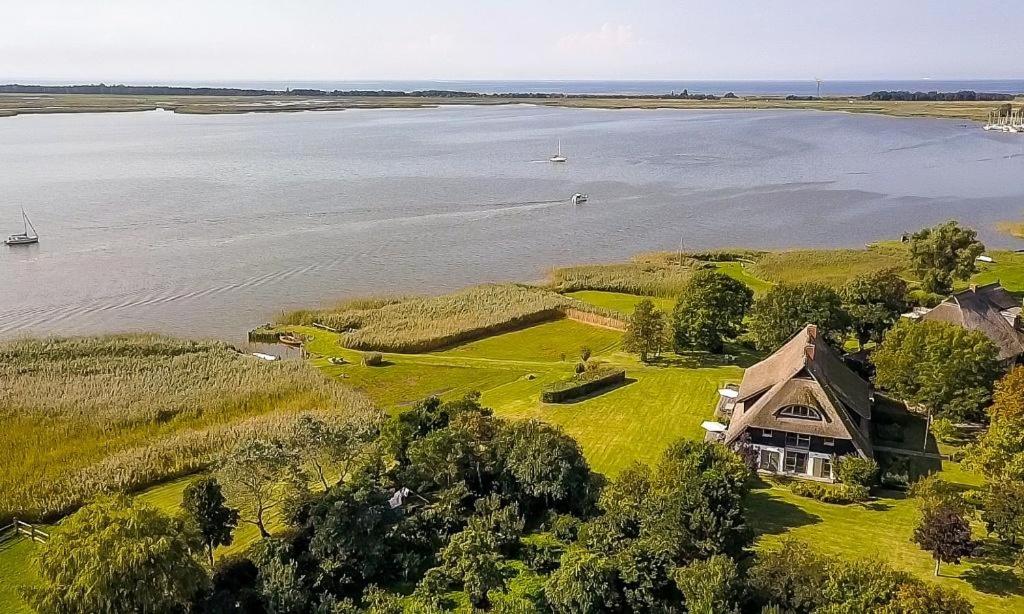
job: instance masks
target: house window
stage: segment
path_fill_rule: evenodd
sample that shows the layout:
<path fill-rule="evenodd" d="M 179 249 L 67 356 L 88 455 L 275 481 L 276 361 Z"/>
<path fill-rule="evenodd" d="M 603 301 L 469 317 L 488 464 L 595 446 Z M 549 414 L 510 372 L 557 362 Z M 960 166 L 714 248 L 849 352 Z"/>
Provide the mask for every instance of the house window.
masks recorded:
<path fill-rule="evenodd" d="M 779 473 L 779 456 L 778 452 L 763 449 L 759 451 L 758 464 L 758 469 L 765 471 L 775 473 Z"/>
<path fill-rule="evenodd" d="M 804 452 L 800 452 L 793 450 L 786 450 L 785 457 L 785 471 L 788 473 L 797 473 L 804 474 L 807 470 L 807 466 L 808 454 Z"/>
<path fill-rule="evenodd" d="M 763 429 L 762 432 L 762 437 L 769 438 L 773 437 L 773 431 L 768 429 Z"/>
<path fill-rule="evenodd" d="M 819 458 L 818 464 L 819 462 L 820 473 L 817 477 L 828 478 L 832 479 L 832 462 L 831 458 Z"/>
<path fill-rule="evenodd" d="M 827 437 L 829 438 L 824 438 L 824 445 L 827 446 L 834 446 L 835 444 L 835 439 L 831 437 Z"/>
<path fill-rule="evenodd" d="M 786 417 L 810 420 L 822 420 L 822 415 L 818 410 L 804 405 L 791 405 L 782 408 L 780 411 L 780 415 Z"/>
<path fill-rule="evenodd" d="M 791 433 L 786 433 L 786 446 L 805 449 L 809 448 L 810 444 L 810 436 L 805 434 Z"/>

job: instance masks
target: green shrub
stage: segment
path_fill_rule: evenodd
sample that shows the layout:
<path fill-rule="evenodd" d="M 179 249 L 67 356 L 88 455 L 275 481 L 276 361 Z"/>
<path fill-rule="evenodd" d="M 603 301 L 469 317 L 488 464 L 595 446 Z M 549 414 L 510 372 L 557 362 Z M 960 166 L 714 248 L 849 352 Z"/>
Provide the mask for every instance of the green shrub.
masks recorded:
<path fill-rule="evenodd" d="M 814 499 L 825 503 L 840 504 L 849 504 L 864 501 L 869 498 L 869 489 L 859 485 L 841 484 L 837 485 L 813 482 L 795 481 L 788 486 L 794 494 Z"/>
<path fill-rule="evenodd" d="M 625 381 L 625 370 L 608 367 L 586 371 L 569 378 L 555 382 L 545 387 L 541 394 L 541 400 L 546 403 L 556 403 L 584 396 L 590 393 Z"/>
<path fill-rule="evenodd" d="M 855 455 L 848 455 L 840 458 L 836 464 L 838 477 L 841 482 L 848 485 L 861 486 L 869 489 L 877 483 L 879 472 L 878 464 L 874 460 L 868 459 Z"/>
<path fill-rule="evenodd" d="M 362 355 L 362 364 L 365 366 L 378 366 L 382 365 L 384 361 L 382 353 L 378 352 L 364 352 Z"/>

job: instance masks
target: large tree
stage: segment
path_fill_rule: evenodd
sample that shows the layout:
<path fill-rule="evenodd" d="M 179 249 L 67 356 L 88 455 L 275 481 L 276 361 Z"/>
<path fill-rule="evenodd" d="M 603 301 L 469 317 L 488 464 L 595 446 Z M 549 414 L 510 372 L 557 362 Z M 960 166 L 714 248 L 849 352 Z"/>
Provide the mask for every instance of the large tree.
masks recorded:
<path fill-rule="evenodd" d="M 561 509 L 579 509 L 586 506 L 591 498 L 590 487 L 590 470 L 579 444 L 558 427 L 535 420 L 528 420 L 509 423 L 500 430 L 495 442 L 499 460 L 502 485 L 507 494 L 518 501 L 524 510 L 534 511 L 541 502 L 546 507 Z"/>
<path fill-rule="evenodd" d="M 993 383 L 999 374 L 998 349 L 982 332 L 968 330 L 950 323 L 929 321 L 919 322 L 903 320 L 887 332 L 880 346 L 873 353 L 871 358 L 876 368 L 876 384 L 909 404 L 922 407 L 940 416 L 956 420 L 980 418 L 982 407 L 990 400 Z"/>
<path fill-rule="evenodd" d="M 997 534 L 1012 545 L 1016 546 L 1019 540 L 1024 537 L 1024 482 L 1009 480 L 996 480 L 987 486 L 983 500 L 981 517 L 989 532 Z"/>
<path fill-rule="evenodd" d="M 956 221 L 952 220 L 931 228 L 924 229 L 912 235 L 909 248 L 912 269 L 922 280 L 922 285 L 926 291 L 941 294 L 947 294 L 952 291 L 953 282 L 957 279 L 968 279 L 976 270 L 976 258 L 984 252 L 985 246 L 977 240 L 977 234 L 974 230 L 961 227 Z"/>
<path fill-rule="evenodd" d="M 965 456 L 966 463 L 972 468 L 995 479 L 1004 479 L 1024 482 L 1024 367 L 1017 367 L 996 383 L 992 405 L 987 410 L 990 425 L 986 432 L 982 434 L 977 443 L 968 447 Z"/>
<path fill-rule="evenodd" d="M 156 509 L 122 496 L 97 499 L 65 519 L 41 548 L 37 561 L 41 584 L 27 590 L 28 601 L 40 613 L 148 612 L 167 613 L 186 611 L 192 599 L 206 587 L 209 578 L 198 558 L 203 548 L 202 538 L 186 520 L 169 516 Z"/>
<path fill-rule="evenodd" d="M 856 335 L 861 346 L 871 341 L 879 342 L 885 332 L 893 325 L 907 308 L 906 296 L 908 289 L 907 283 L 892 268 L 855 277 L 844 285 L 840 290 L 843 307 L 850 318 L 851 327 Z"/>
<path fill-rule="evenodd" d="M 276 503 L 277 495 L 285 481 L 296 478 L 303 479 L 297 456 L 292 450 L 279 441 L 267 441 L 256 439 L 243 442 L 227 454 L 218 470 L 218 475 L 230 499 L 243 513 L 242 520 L 256 526 L 264 538 L 271 536 L 265 525 L 267 511 Z"/>
<path fill-rule="evenodd" d="M 580 548 L 572 548 L 561 557 L 560 565 L 547 581 L 544 591 L 553 612 L 557 614 L 573 614 L 585 612 L 595 614 L 620 611 L 621 596 L 618 589 L 613 565 L 602 555 Z"/>
<path fill-rule="evenodd" d="M 842 307 L 842 301 L 838 293 L 828 286 L 818 283 L 778 284 L 754 302 L 748 329 L 757 348 L 763 351 L 773 351 L 781 346 L 808 324 L 816 324 L 824 333 L 838 336 L 848 328 L 848 316 Z"/>
<path fill-rule="evenodd" d="M 740 332 L 743 320 L 753 301 L 753 291 L 741 282 L 714 270 L 697 271 L 684 285 L 671 316 L 676 351 L 691 350 L 722 352 L 725 339 L 734 337 Z"/>
<path fill-rule="evenodd" d="M 238 524 L 239 512 L 227 506 L 219 482 L 213 477 L 207 476 L 192 482 L 184 490 L 181 506 L 187 515 L 195 524 L 201 534 L 206 547 L 209 564 L 213 566 L 214 558 L 213 554 L 216 547 L 231 544 L 233 531 Z"/>
<path fill-rule="evenodd" d="M 666 319 L 664 314 L 656 308 L 651 300 L 645 298 L 638 303 L 626 326 L 622 345 L 625 350 L 636 353 L 642 362 L 647 362 L 650 357 L 658 355 L 664 347 L 666 340 Z"/>
<path fill-rule="evenodd" d="M 742 595 L 742 586 L 735 562 L 729 557 L 722 555 L 716 555 L 706 560 L 699 560 L 677 569 L 674 575 L 675 582 L 685 598 L 686 611 L 690 614 L 727 614 L 739 612 L 739 605 Z"/>
<path fill-rule="evenodd" d="M 307 415 L 300 418 L 297 422 L 288 445 L 295 451 L 302 462 L 321 483 L 324 489 L 329 488 L 328 475 L 336 475 L 338 480 L 343 479 L 348 472 L 352 463 L 364 453 L 369 442 L 376 438 L 379 431 L 379 416 L 372 414 L 361 414 L 343 422 L 329 421 Z"/>

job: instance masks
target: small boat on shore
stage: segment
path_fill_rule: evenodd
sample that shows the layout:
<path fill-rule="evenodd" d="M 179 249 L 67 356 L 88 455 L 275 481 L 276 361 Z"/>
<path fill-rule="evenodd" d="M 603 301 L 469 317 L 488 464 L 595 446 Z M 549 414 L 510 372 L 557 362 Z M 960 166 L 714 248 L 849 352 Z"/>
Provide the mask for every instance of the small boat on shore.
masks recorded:
<path fill-rule="evenodd" d="M 258 352 L 253 352 L 252 355 L 265 361 L 272 362 L 280 360 L 279 356 Z"/>
<path fill-rule="evenodd" d="M 303 339 L 301 337 L 288 333 L 284 333 L 286 334 L 281 334 L 278 338 L 279 342 L 285 345 L 296 347 L 301 347 L 303 343 Z"/>
<path fill-rule="evenodd" d="M 23 233 L 9 235 L 4 242 L 8 246 L 35 244 L 39 239 L 38 234 L 35 229 L 24 210 L 22 208 L 23 226 Z M 29 231 L 31 228 L 31 234 Z"/>

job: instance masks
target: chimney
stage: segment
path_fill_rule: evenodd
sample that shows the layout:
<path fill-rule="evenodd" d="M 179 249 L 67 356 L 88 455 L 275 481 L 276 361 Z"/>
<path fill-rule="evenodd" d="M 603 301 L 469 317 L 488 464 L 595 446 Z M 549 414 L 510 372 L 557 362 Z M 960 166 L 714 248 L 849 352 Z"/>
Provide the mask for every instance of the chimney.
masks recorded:
<path fill-rule="evenodd" d="M 816 340 L 818 330 L 816 324 L 808 324 L 806 327 L 807 337 L 812 340 Z"/>
<path fill-rule="evenodd" d="M 805 354 L 807 358 L 811 361 L 813 361 L 815 356 L 815 344 L 807 344 L 805 347 Z"/>
<path fill-rule="evenodd" d="M 973 283 L 969 285 L 969 288 L 972 293 L 976 293 L 978 287 L 976 283 Z"/>

